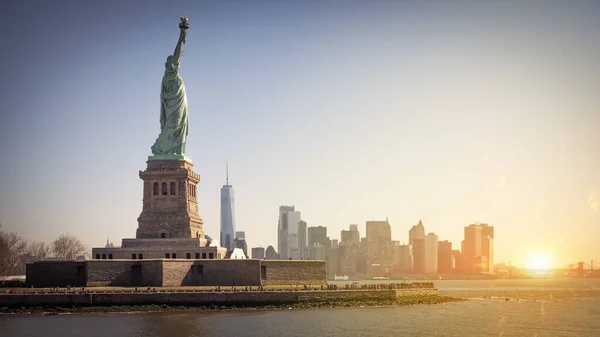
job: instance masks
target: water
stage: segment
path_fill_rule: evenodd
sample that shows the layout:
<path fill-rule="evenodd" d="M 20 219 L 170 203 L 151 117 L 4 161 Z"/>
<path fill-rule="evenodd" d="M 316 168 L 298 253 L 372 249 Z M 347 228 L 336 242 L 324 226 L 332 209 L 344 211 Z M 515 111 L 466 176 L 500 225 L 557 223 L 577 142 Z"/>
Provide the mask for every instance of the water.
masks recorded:
<path fill-rule="evenodd" d="M 435 282 L 442 295 L 461 296 L 471 299 L 465 302 L 403 307 L 323 309 L 264 311 L 211 311 L 114 314 L 64 315 L 54 316 L 26 315 L 0 315 L 0 337 L 25 336 L 63 337 L 74 336 L 98 337 L 141 336 L 285 336 L 460 336 L 600 336 L 600 279 L 572 279 L 555 281 L 547 280 L 470 281 L 441 281 Z"/>

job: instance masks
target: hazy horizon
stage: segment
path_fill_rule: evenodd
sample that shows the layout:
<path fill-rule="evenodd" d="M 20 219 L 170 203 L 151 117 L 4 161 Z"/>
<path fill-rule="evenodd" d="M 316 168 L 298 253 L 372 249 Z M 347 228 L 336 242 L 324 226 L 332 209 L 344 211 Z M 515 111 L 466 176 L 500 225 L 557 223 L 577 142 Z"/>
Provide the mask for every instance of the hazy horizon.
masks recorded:
<path fill-rule="evenodd" d="M 51 241 L 64 231 L 76 235 L 91 247 L 104 246 L 107 237 L 117 245 L 121 239 L 134 237 L 142 204 L 142 181 L 139 176 L 159 131 L 159 95 L 165 60 L 177 43 L 179 15 L 188 16 L 191 24 L 179 70 L 186 86 L 191 124 L 186 150 L 201 178 L 197 192 L 206 234 L 219 238 L 219 189 L 225 182 L 225 162 L 229 161 L 229 180 L 235 191 L 236 230 L 245 231 L 249 247 L 277 245 L 278 206 L 294 205 L 309 226 L 326 226 L 331 239 L 339 239 L 340 231 L 355 223 L 365 237 L 365 221 L 390 219 L 393 240 L 408 242 L 408 230 L 422 218 L 427 233 L 434 232 L 460 250 L 464 227 L 477 221 L 495 226 L 495 261 L 522 264 L 534 251 L 551 254 L 559 265 L 600 258 L 600 131 L 600 3 L 591 1 L 557 2 L 430 2 L 370 1 L 366 2 L 268 1 L 139 2 L 9 1 L 0 5 L 0 51 L 5 69 L 0 88 L 1 115 L 0 132 L 0 218 L 4 230 L 17 232 L 28 240 Z"/>

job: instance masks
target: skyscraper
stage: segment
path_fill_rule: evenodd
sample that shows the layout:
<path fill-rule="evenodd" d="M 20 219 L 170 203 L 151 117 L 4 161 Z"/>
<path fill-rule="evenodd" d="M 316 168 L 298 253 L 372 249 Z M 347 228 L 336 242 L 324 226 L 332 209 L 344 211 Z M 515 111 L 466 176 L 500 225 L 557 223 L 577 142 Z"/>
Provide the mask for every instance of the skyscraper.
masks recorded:
<path fill-rule="evenodd" d="M 298 245 L 299 259 L 305 259 L 309 258 L 309 255 L 307 239 L 307 223 L 304 221 L 300 221 L 298 224 Z"/>
<path fill-rule="evenodd" d="M 394 260 L 397 262 L 399 270 L 402 272 L 411 272 L 413 269 L 413 246 L 409 245 L 400 245 L 396 247 L 397 251 L 397 255 L 394 256 Z"/>
<path fill-rule="evenodd" d="M 429 233 L 425 238 L 425 273 L 438 273 L 438 236 L 433 233 Z"/>
<path fill-rule="evenodd" d="M 245 239 L 240 237 L 236 237 L 234 240 L 234 248 L 236 248 L 241 249 L 244 253 L 245 256 L 248 256 L 247 249 L 247 243 Z"/>
<path fill-rule="evenodd" d="M 298 233 L 299 231 L 299 224 L 301 220 L 301 215 L 299 211 L 295 211 L 295 206 L 280 206 L 279 209 L 278 234 L 278 243 L 279 255 L 281 259 L 287 259 L 291 258 L 296 259 L 300 258 Z"/>
<path fill-rule="evenodd" d="M 464 237 L 462 251 L 464 258 L 464 272 L 468 274 L 476 273 L 476 259 L 481 256 L 482 246 L 482 242 L 481 227 L 477 225 L 472 225 L 464 227 Z"/>
<path fill-rule="evenodd" d="M 409 231 L 409 243 L 410 245 L 414 245 L 413 241 L 416 239 L 424 240 L 425 238 L 425 231 L 424 226 L 421 220 L 419 220 L 418 224 L 412 227 Z"/>
<path fill-rule="evenodd" d="M 461 273 L 464 271 L 464 267 L 463 256 L 460 250 L 452 250 L 452 255 L 454 263 L 454 272 L 457 273 Z"/>
<path fill-rule="evenodd" d="M 494 238 L 494 227 L 484 223 L 477 224 L 482 228 L 482 235 L 484 236 L 488 236 L 492 238 Z"/>
<path fill-rule="evenodd" d="M 307 227 L 308 239 L 308 248 L 309 254 L 308 258 L 312 259 L 325 260 L 330 246 L 330 241 L 328 236 L 327 238 L 327 227 L 320 226 Z"/>
<path fill-rule="evenodd" d="M 482 256 L 488 257 L 487 258 L 486 264 L 482 266 L 482 272 L 489 273 L 494 273 L 494 249 L 493 242 L 494 244 L 494 239 L 488 235 L 484 235 L 482 239 Z"/>
<path fill-rule="evenodd" d="M 358 230 L 358 226 L 354 224 L 349 225 L 349 230 L 342 230 L 341 233 L 341 243 L 347 245 L 359 244 L 360 240 L 360 235 Z"/>
<path fill-rule="evenodd" d="M 446 240 L 447 241 L 438 241 L 438 273 L 449 273 L 453 272 L 454 266 L 454 258 L 452 250 L 452 243 Z"/>
<path fill-rule="evenodd" d="M 287 255 L 288 243 L 287 237 L 288 231 L 287 212 L 293 212 L 296 208 L 293 206 L 285 206 L 283 205 L 279 207 L 278 226 L 278 246 L 277 251 L 278 249 L 280 255 L 282 259 L 284 255 Z"/>
<path fill-rule="evenodd" d="M 366 235 L 368 246 L 368 256 L 374 260 L 381 259 L 387 260 L 390 257 L 388 253 L 388 249 L 391 244 L 391 227 L 387 219 L 384 221 L 366 221 Z"/>
<path fill-rule="evenodd" d="M 279 255 L 275 250 L 273 246 L 268 246 L 265 252 L 265 258 L 269 260 L 278 259 L 279 259 Z"/>
<path fill-rule="evenodd" d="M 462 245 L 462 251 L 464 266 L 464 270 L 463 271 L 470 274 L 484 272 L 486 273 L 493 272 L 493 268 L 494 254 L 493 249 L 494 227 L 487 224 L 472 224 L 464 228 L 464 239 Z"/>
<path fill-rule="evenodd" d="M 228 166 L 226 163 L 226 184 L 221 189 L 221 207 L 220 230 L 220 242 L 221 246 L 227 248 L 228 251 L 232 251 L 234 247 L 235 231 L 234 200 L 234 191 L 228 180 Z"/>
<path fill-rule="evenodd" d="M 425 239 L 414 239 L 413 242 L 413 273 L 421 273 L 425 272 Z"/>
<path fill-rule="evenodd" d="M 308 242 L 309 248 L 313 248 L 316 242 L 317 243 L 326 248 L 329 248 L 330 244 L 329 239 L 327 236 L 327 227 L 321 226 L 308 227 Z"/>
<path fill-rule="evenodd" d="M 482 228 L 482 255 L 487 257 L 487 264 L 482 267 L 482 271 L 488 273 L 494 273 L 494 227 L 487 224 L 479 224 Z"/>
<path fill-rule="evenodd" d="M 264 259 L 265 257 L 265 248 L 263 247 L 255 247 L 251 249 L 252 257 L 254 259 Z"/>

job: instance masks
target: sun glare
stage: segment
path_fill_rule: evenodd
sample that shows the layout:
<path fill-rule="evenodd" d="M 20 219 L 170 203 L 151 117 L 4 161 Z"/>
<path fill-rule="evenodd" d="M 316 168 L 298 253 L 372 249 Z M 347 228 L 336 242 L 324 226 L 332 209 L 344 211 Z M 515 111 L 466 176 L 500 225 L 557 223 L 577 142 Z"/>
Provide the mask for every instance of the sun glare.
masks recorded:
<path fill-rule="evenodd" d="M 537 252 L 529 255 L 526 261 L 526 267 L 529 269 L 541 270 L 545 270 L 549 269 L 553 267 L 553 260 L 552 256 L 548 253 L 542 252 Z"/>

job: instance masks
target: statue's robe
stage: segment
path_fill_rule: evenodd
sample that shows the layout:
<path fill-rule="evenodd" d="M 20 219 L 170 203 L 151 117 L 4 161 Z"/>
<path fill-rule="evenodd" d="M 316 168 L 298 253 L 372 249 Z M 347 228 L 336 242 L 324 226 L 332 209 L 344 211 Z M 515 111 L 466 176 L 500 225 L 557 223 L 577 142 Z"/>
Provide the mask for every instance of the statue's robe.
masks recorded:
<path fill-rule="evenodd" d="M 164 155 L 185 155 L 186 140 L 188 133 L 188 115 L 187 100 L 185 88 L 183 81 L 178 72 L 179 68 L 179 63 L 173 59 L 173 56 L 169 56 L 165 65 L 165 72 L 162 80 L 160 121 L 161 131 L 155 143 L 152 147 L 152 152 L 155 156 Z"/>

